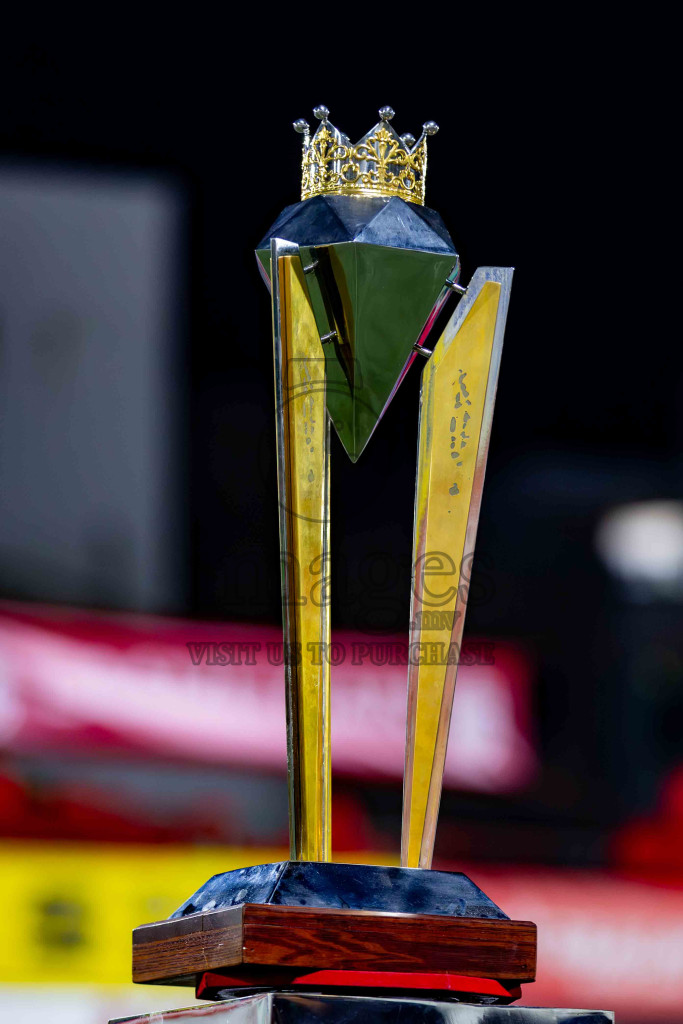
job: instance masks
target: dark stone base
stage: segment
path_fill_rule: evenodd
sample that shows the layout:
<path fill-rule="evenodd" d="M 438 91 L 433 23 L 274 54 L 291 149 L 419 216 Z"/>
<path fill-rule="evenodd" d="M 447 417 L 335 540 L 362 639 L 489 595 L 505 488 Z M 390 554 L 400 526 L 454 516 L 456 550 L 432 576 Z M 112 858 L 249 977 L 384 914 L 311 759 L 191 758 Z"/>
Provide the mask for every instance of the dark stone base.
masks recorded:
<path fill-rule="evenodd" d="M 507 920 L 507 915 L 488 898 L 467 876 L 463 873 L 368 865 L 354 865 L 325 862 L 279 862 L 238 869 L 213 876 L 172 915 L 172 920 L 195 913 L 221 910 L 246 903 L 436 915 Z"/>

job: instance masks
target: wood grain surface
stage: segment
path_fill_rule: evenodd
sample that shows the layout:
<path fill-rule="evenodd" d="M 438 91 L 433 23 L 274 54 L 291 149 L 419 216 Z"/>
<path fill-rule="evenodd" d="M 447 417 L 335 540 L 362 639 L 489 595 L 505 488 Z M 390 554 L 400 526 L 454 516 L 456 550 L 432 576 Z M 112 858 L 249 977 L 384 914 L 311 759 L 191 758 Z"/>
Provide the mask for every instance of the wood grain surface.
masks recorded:
<path fill-rule="evenodd" d="M 536 927 L 532 922 L 362 911 L 247 904 L 239 907 L 141 926 L 133 932 L 133 980 L 137 982 L 166 982 L 204 971 L 254 964 L 316 969 L 454 972 L 462 975 L 525 982 L 534 980 L 536 959 Z"/>

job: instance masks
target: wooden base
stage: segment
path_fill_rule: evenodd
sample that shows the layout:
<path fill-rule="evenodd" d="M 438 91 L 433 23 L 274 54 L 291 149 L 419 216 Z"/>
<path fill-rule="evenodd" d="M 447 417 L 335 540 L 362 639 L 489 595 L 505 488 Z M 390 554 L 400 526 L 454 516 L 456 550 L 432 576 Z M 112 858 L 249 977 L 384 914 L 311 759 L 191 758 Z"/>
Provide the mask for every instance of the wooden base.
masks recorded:
<path fill-rule="evenodd" d="M 195 914 L 139 927 L 133 932 L 133 981 L 141 983 L 194 985 L 198 973 L 229 968 L 232 975 L 243 965 L 336 970 L 448 973 L 522 983 L 534 980 L 536 961 L 536 926 L 530 922 L 495 919 L 257 904 L 246 904 L 228 909 Z"/>

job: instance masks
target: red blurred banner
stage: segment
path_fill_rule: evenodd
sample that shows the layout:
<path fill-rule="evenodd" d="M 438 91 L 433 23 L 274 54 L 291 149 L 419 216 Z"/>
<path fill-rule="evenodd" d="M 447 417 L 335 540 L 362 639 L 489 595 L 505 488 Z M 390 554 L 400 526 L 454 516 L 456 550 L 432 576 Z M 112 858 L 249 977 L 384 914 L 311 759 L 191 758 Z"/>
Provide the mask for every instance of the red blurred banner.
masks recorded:
<path fill-rule="evenodd" d="M 285 713 L 281 637 L 278 627 L 247 624 L 209 624 L 4 604 L 0 610 L 0 746 L 17 751 L 61 749 L 92 751 L 127 751 L 197 761 L 280 770 L 285 768 Z M 463 649 L 445 775 L 446 785 L 490 792 L 512 791 L 527 784 L 537 766 L 530 719 L 530 670 L 519 651 L 499 644 L 471 642 Z M 351 775 L 402 778 L 404 760 L 408 647 L 404 638 L 335 633 L 332 648 L 332 745 L 334 770 Z"/>
<path fill-rule="evenodd" d="M 474 866 L 464 869 L 510 917 L 535 921 L 538 927 L 538 959 L 537 982 L 523 987 L 522 1004 L 615 1009 L 618 1022 L 671 1022 L 680 1020 L 683 1006 L 683 892 L 680 875 L 669 884 L 596 871 L 542 868 L 490 870 Z"/>

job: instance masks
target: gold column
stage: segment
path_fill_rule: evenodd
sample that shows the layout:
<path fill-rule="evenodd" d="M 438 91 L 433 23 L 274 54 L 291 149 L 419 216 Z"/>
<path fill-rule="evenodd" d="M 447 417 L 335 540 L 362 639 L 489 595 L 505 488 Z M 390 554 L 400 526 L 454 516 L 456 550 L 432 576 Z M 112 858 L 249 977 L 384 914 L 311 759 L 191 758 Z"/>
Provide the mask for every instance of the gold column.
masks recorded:
<path fill-rule="evenodd" d="M 326 655 L 330 633 L 329 600 L 329 421 L 326 413 L 324 355 L 309 300 L 299 255 L 289 244 L 273 240 L 271 254 L 281 560 L 286 680 L 286 703 L 290 826 L 290 855 L 293 860 L 325 861 L 330 859 L 330 761 L 329 666 Z"/>
<path fill-rule="evenodd" d="M 414 573 L 411 606 L 410 661 L 408 687 L 408 714 L 402 836 L 402 866 L 427 868 L 431 865 L 452 707 L 495 394 L 511 271 L 478 271 L 423 371 L 419 432 L 414 541 Z"/>

